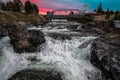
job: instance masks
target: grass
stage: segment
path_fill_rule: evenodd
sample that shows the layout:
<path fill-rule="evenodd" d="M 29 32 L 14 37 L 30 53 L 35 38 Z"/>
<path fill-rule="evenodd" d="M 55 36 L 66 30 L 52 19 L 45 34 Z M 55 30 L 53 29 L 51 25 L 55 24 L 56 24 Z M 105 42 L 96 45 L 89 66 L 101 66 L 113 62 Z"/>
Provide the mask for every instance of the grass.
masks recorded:
<path fill-rule="evenodd" d="M 0 12 L 0 25 L 7 24 L 20 22 L 24 22 L 34 24 L 43 24 L 41 23 L 46 22 L 46 18 L 45 20 L 44 16 L 40 15 L 31 15 L 33 14 L 28 15 L 20 13 L 7 11 L 3 11 L 5 12 Z"/>
<path fill-rule="evenodd" d="M 114 20 L 114 18 L 115 14 L 110 15 L 110 18 L 108 19 L 104 18 L 106 17 L 106 14 L 103 14 L 95 16 L 94 20 Z"/>

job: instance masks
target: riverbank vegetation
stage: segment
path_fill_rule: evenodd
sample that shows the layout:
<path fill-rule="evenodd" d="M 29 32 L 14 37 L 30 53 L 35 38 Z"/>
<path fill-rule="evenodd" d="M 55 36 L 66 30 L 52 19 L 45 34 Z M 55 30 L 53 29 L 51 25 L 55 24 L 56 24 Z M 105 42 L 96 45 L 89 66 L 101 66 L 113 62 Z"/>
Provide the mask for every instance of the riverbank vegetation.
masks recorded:
<path fill-rule="evenodd" d="M 22 0 L 15 0 L 11 1 L 12 0 L 8 1 L 9 2 L 5 3 L 1 1 L 0 2 L 0 9 L 3 11 L 9 11 L 22 13 L 31 14 L 39 14 L 39 10 L 36 4 L 32 3 L 28 0 L 23 4 L 21 1 Z"/>
<path fill-rule="evenodd" d="M 37 25 L 42 24 L 46 22 L 46 18 L 45 20 L 44 16 L 40 15 L 36 15 L 30 14 L 28 15 L 16 12 L 6 11 L 2 12 L 0 12 L 0 25 L 8 24 L 12 23 L 23 22 L 30 24 L 32 24 Z"/>
<path fill-rule="evenodd" d="M 44 16 L 40 15 L 39 16 L 39 11 L 36 5 L 30 2 L 31 1 L 27 1 L 23 4 L 20 0 L 14 0 L 12 1 L 8 1 L 7 3 L 1 2 L 0 3 L 0 10 L 1 8 L 0 13 L 0 25 L 8 24 L 12 23 L 23 22 L 36 25 L 43 24 L 45 21 L 46 23 L 46 20 Z"/>
<path fill-rule="evenodd" d="M 100 2 L 98 8 L 93 11 L 96 12 L 98 14 L 95 18 L 95 19 L 104 20 L 120 20 L 120 11 L 118 10 L 115 11 L 111 10 L 108 8 L 105 10 L 103 10 L 102 2 L 101 4 Z"/>

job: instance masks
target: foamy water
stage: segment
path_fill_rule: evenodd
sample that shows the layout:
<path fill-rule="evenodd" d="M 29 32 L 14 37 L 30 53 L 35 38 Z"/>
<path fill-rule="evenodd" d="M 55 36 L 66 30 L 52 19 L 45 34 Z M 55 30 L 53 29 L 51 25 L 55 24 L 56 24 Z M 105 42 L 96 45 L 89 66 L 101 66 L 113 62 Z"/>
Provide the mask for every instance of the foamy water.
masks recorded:
<path fill-rule="evenodd" d="M 8 37 L 4 37 L 4 38 L 0 40 L 0 45 L 2 45 L 1 49 L 0 62 L 0 80 L 6 80 L 16 73 L 17 72 L 23 69 L 30 68 L 32 69 L 33 68 L 44 70 L 53 70 L 62 73 L 62 76 L 63 80 L 95 80 L 95 76 L 100 72 L 92 65 L 91 64 L 89 60 L 90 60 L 91 53 L 90 55 L 91 45 L 92 42 L 96 37 L 91 36 L 87 37 L 72 37 L 72 40 L 66 40 L 62 41 L 53 39 L 50 37 L 46 36 L 46 43 L 43 43 L 41 52 L 33 53 L 28 53 L 30 54 L 25 53 L 21 54 L 16 54 L 13 49 L 11 45 L 9 43 L 9 39 Z M 57 29 L 54 29 L 51 31 L 56 32 L 60 31 L 60 29 L 56 30 Z M 42 29 L 43 32 L 49 32 L 50 30 Z M 33 61 L 29 60 L 32 58 L 34 58 L 37 60 Z M 86 46 L 82 47 L 80 47 L 86 43 L 88 43 Z"/>

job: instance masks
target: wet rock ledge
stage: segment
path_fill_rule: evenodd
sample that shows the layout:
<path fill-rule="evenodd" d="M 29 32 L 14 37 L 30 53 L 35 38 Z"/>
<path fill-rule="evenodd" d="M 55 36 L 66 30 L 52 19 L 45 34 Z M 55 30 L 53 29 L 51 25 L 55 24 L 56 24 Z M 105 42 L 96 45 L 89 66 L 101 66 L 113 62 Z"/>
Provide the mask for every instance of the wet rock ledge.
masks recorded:
<path fill-rule="evenodd" d="M 10 78 L 7 80 L 62 80 L 61 75 L 60 77 L 60 73 L 49 71 L 42 71 L 34 70 L 28 69 L 30 70 L 23 70 L 18 72 Z"/>
<path fill-rule="evenodd" d="M 17 53 L 22 53 L 27 52 L 27 53 L 31 52 L 35 52 L 40 50 L 39 47 L 41 44 L 45 42 L 44 34 L 39 30 L 29 30 L 25 29 L 27 28 L 25 24 L 23 23 L 18 23 L 16 24 L 11 24 L 6 26 L 7 32 L 8 30 L 8 35 L 10 38 L 10 42 L 13 47 L 14 51 Z"/>
<path fill-rule="evenodd" d="M 107 78 L 104 80 L 120 80 L 120 35 L 106 35 L 108 36 L 103 36 L 97 39 L 93 42 L 92 50 L 91 53 L 92 53 L 91 60 L 92 64 L 96 67 L 101 70 L 103 77 Z"/>

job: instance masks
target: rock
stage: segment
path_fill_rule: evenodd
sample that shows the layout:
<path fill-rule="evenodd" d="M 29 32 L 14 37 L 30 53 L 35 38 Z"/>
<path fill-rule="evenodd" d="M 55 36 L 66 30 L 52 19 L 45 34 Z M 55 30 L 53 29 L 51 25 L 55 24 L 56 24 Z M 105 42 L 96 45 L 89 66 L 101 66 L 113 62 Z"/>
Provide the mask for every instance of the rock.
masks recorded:
<path fill-rule="evenodd" d="M 100 20 L 102 21 L 98 20 L 96 22 L 95 20 L 96 26 L 96 27 L 101 29 L 107 33 L 112 32 L 114 32 L 116 30 L 115 27 L 114 22 L 111 20 Z"/>
<path fill-rule="evenodd" d="M 91 21 L 93 22 L 88 22 L 83 24 L 81 27 L 83 29 L 90 29 L 94 27 L 96 27 L 96 26 L 95 22 Z"/>
<path fill-rule="evenodd" d="M 73 30 L 78 28 L 80 26 L 78 25 L 72 25 L 65 27 L 70 30 Z"/>
<path fill-rule="evenodd" d="M 54 39 L 63 40 L 67 40 L 65 39 L 70 40 L 72 39 L 70 35 L 58 33 L 49 33 L 48 36 L 53 38 Z"/>
<path fill-rule="evenodd" d="M 94 17 L 94 15 L 92 14 L 83 14 L 80 20 L 78 20 L 78 22 L 83 23 L 85 23 L 93 21 Z"/>
<path fill-rule="evenodd" d="M 13 48 L 16 53 L 33 52 L 39 51 L 38 46 L 39 48 L 39 44 L 40 45 L 44 42 L 45 42 L 44 34 L 40 31 L 36 30 L 27 31 L 26 26 L 26 25 L 22 23 L 17 23 L 19 24 L 12 24 L 7 26 L 8 36 L 9 34 L 10 40 L 11 45 L 12 43 Z"/>
<path fill-rule="evenodd" d="M 8 35 L 6 28 L 7 27 L 1 26 L 0 27 L 0 38 Z"/>
<path fill-rule="evenodd" d="M 39 30 L 28 30 L 29 35 L 28 42 L 32 44 L 34 46 L 38 46 L 43 43 L 45 42 L 45 40 L 43 32 L 42 32 Z"/>
<path fill-rule="evenodd" d="M 120 78 L 120 36 L 110 35 L 111 36 L 107 36 L 101 37 L 97 39 L 93 42 L 92 50 L 91 53 L 92 53 L 91 60 L 92 64 L 98 68 L 99 69 L 100 69 L 103 75 L 106 79 L 107 80 L 119 80 Z"/>
<path fill-rule="evenodd" d="M 80 45 L 78 48 L 83 49 L 81 48 L 86 48 L 91 42 L 91 40 L 90 40 L 88 41 L 87 41 Z"/>
<path fill-rule="evenodd" d="M 44 71 L 34 70 L 28 69 L 30 70 L 23 70 L 18 72 L 10 78 L 7 80 L 62 80 L 60 73 L 49 71 Z"/>

